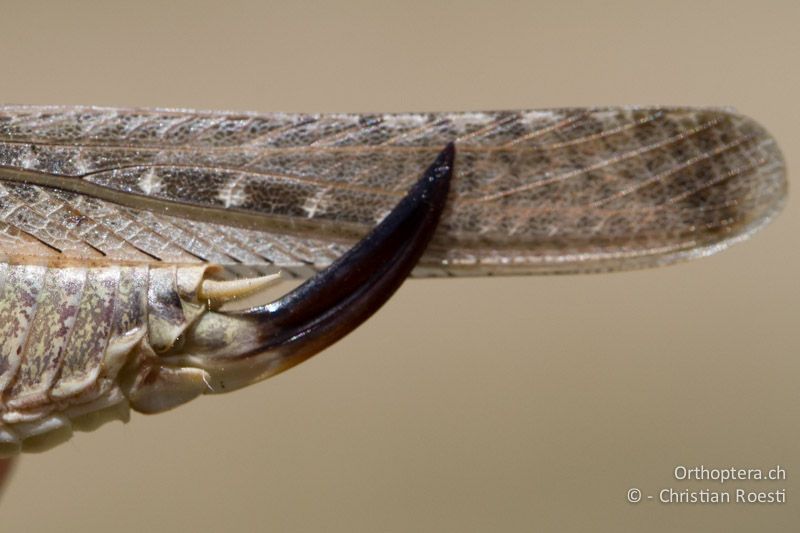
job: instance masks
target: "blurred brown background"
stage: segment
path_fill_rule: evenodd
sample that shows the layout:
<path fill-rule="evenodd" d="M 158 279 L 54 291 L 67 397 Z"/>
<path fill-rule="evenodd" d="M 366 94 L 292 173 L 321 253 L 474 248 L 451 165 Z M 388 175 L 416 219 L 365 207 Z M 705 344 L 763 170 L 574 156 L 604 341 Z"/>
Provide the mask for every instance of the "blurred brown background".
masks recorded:
<path fill-rule="evenodd" d="M 22 457 L 0 503 L 1 531 L 525 531 L 794 531 L 800 516 L 800 271 L 800 216 L 796 194 L 777 221 L 751 241 L 711 258 L 657 270 L 608 275 L 502 279 L 425 280 L 409 282 L 377 316 L 326 353 L 273 380 L 228 396 L 203 398 L 167 414 L 108 425 L 41 455 Z M 800 3 L 788 1 L 692 2 L 260 2 L 4 3 L 0 27 L 0 100 L 12 103 L 86 104 L 275 111 L 382 111 L 516 108 L 618 104 L 732 105 L 763 123 L 779 139 L 791 172 L 800 157 Z M 677 465 L 786 467 L 789 479 L 784 483 L 746 482 L 721 488 L 786 488 L 788 504 L 777 506 L 627 504 L 626 490 L 719 486 L 674 481 L 671 470 Z"/>

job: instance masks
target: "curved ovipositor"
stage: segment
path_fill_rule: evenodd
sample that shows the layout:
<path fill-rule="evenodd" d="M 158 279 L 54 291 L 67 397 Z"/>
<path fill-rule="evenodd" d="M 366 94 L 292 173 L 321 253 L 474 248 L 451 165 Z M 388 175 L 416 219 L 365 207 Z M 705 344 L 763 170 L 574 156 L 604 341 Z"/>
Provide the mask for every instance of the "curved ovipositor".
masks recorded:
<path fill-rule="evenodd" d="M 160 359 L 168 364 L 204 370 L 202 392 L 226 392 L 269 377 L 299 363 L 329 346 L 360 325 L 385 303 L 408 276 L 423 253 L 436 228 L 445 205 L 453 171 L 455 147 L 450 143 L 395 208 L 364 238 L 327 268 L 278 300 L 263 306 L 239 312 L 206 312 L 188 331 L 177 355 L 164 354 Z M 172 384 L 164 389 L 164 397 L 154 392 L 157 387 L 148 386 L 148 393 L 142 397 L 157 410 L 170 403 L 177 389 Z"/>
<path fill-rule="evenodd" d="M 164 411 L 204 393 L 225 392 L 259 381 L 301 362 L 345 336 L 377 311 L 406 279 L 431 240 L 445 205 L 453 171 L 455 147 L 449 144 L 408 193 L 371 232 L 327 268 L 275 302 L 242 311 L 217 310 L 217 304 L 264 289 L 276 276 L 228 280 L 216 278 L 220 269 L 214 266 L 148 265 L 110 265 L 49 267 L 34 265 L 0 265 L 0 332 L 4 341 L 0 347 L 0 455 L 46 449 L 70 437 L 73 428 L 90 430 L 110 419 L 127 420 L 130 408 L 147 414 Z"/>

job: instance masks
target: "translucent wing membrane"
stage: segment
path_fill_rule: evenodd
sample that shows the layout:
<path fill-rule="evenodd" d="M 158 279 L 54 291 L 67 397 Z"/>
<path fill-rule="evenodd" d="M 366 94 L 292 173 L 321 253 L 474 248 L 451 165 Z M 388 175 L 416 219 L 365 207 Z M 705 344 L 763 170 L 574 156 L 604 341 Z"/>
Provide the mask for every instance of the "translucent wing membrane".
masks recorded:
<path fill-rule="evenodd" d="M 357 115 L 247 114 L 0 106 L 0 454 L 47 447 L 69 436 L 73 428 L 90 429 L 108 419 L 127 419 L 129 408 L 148 413 L 166 410 L 204 393 L 223 392 L 264 379 L 309 357 L 359 325 L 387 300 L 415 265 L 414 275 L 478 275 L 606 271 L 660 265 L 713 252 L 749 235 L 777 214 L 786 193 L 784 163 L 774 140 L 754 121 L 725 110 L 674 108 L 611 108 L 500 112 Z M 226 303 L 257 292 L 273 282 L 275 271 L 313 278 L 276 302 L 232 311 Z"/>
<path fill-rule="evenodd" d="M 415 274 L 463 274 L 579 272 L 645 267 L 708 253 L 750 233 L 777 212 L 786 190 L 783 161 L 774 140 L 754 121 L 725 110 L 676 108 L 611 108 L 497 112 L 362 115 L 240 114 L 76 108 L 4 107 L 0 111 L 0 252 L 38 256 L 93 257 L 131 261 L 210 262 L 259 268 L 272 265 L 305 277 L 326 266 L 381 220 L 446 143 L 455 141 L 458 152 L 453 187 L 442 224 Z"/>

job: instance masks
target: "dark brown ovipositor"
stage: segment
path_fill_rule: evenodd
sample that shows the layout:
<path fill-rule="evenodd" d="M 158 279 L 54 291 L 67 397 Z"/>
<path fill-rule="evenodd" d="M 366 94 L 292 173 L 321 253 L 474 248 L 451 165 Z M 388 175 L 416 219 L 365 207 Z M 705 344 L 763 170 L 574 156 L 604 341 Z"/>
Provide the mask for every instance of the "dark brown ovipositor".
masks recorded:
<path fill-rule="evenodd" d="M 391 296 L 407 276 L 436 276 L 595 272 L 655 266 L 712 253 L 750 235 L 778 213 L 786 194 L 785 164 L 773 139 L 756 123 L 729 110 L 678 108 L 599 108 L 496 112 L 302 115 L 10 106 L 0 110 L 0 454 L 46 448 L 68 437 L 73 429 L 90 429 L 109 419 L 127 419 L 130 409 L 158 413 L 204 393 L 229 391 L 269 377 L 313 355 L 361 324 Z M 242 309 L 229 308 L 231 301 L 259 293 L 282 276 L 310 279 L 281 298 Z"/>

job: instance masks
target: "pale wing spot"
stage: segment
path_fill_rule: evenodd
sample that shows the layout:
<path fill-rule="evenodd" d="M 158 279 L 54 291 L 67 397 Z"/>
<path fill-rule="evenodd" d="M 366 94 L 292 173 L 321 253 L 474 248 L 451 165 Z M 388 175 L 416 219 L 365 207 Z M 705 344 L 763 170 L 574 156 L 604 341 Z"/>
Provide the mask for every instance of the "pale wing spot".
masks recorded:
<path fill-rule="evenodd" d="M 161 191 L 161 179 L 155 169 L 149 167 L 142 175 L 138 182 L 139 187 L 146 195 L 157 194 Z"/>
<path fill-rule="evenodd" d="M 327 188 L 321 189 L 312 196 L 307 198 L 302 208 L 307 214 L 307 218 L 314 218 L 317 214 L 325 211 L 327 202 L 325 202 L 331 189 Z"/>

